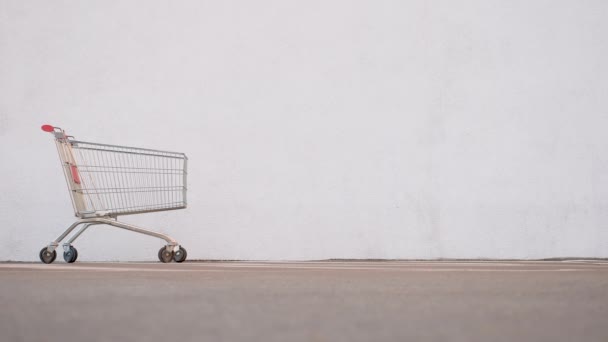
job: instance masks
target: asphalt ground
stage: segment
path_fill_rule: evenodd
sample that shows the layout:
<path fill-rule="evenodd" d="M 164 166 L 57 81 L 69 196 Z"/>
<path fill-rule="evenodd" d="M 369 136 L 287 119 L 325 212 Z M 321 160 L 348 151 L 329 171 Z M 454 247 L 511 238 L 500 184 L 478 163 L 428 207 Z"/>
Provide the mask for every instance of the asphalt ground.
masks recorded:
<path fill-rule="evenodd" d="M 187 262 L 182 264 L 140 263 L 58 263 L 52 264 L 0 263 L 0 341 L 190 341 L 552 341 L 608 341 L 608 261 L 582 261 L 556 262 L 290 262 Z"/>

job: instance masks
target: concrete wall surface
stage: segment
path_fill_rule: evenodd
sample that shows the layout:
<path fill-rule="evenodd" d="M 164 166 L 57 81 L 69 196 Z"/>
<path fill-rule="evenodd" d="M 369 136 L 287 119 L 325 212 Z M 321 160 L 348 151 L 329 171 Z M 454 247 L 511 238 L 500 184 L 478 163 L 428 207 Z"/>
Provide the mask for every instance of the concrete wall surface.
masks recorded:
<path fill-rule="evenodd" d="M 187 248 L 191 259 L 260 259 L 289 260 L 341 258 L 498 258 L 608 257 L 608 1 L 316 1 L 44 1 L 0 0 L 0 260 L 37 261 L 39 249 L 61 233 L 75 219 L 52 139 L 38 128 L 47 123 L 60 126 L 81 140 L 180 151 L 189 156 L 189 209 L 123 218 L 127 221 L 171 234 Z M 76 243 L 81 260 L 155 260 L 161 240 L 101 226 L 93 228 Z"/>

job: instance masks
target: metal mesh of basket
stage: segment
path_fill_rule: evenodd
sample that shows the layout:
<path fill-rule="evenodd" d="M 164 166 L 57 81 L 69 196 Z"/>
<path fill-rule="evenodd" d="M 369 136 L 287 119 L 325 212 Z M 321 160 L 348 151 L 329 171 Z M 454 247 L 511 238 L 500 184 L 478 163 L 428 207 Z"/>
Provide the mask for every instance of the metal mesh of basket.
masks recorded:
<path fill-rule="evenodd" d="M 148 149 L 93 143 L 66 139 L 57 141 L 59 152 L 77 216 L 83 217 L 95 215 L 113 216 L 185 208 L 186 198 L 187 157 L 182 153 L 161 151 Z"/>

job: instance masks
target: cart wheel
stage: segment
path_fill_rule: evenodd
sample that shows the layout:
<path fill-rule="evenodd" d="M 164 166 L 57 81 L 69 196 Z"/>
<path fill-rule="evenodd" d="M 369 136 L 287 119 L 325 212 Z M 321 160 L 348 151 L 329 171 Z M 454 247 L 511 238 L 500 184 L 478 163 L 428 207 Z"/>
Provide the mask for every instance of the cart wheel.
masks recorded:
<path fill-rule="evenodd" d="M 39 254 L 39 257 L 42 262 L 46 264 L 50 264 L 51 263 L 56 259 L 56 255 L 57 255 L 56 251 L 54 250 L 51 252 L 48 251 L 46 246 L 45 248 L 42 248 Z"/>
<path fill-rule="evenodd" d="M 76 261 L 78 256 L 78 253 L 76 249 L 72 246 L 70 246 L 69 251 L 63 253 L 63 257 L 66 262 L 68 263 L 72 263 Z"/>
<path fill-rule="evenodd" d="M 180 246 L 180 247 L 179 251 L 175 252 L 174 251 L 173 259 L 175 262 L 180 263 L 186 260 L 187 254 L 187 253 L 186 249 Z"/>
<path fill-rule="evenodd" d="M 166 245 L 159 250 L 158 255 L 159 260 L 164 263 L 168 263 L 172 261 L 174 253 L 166 248 Z"/>

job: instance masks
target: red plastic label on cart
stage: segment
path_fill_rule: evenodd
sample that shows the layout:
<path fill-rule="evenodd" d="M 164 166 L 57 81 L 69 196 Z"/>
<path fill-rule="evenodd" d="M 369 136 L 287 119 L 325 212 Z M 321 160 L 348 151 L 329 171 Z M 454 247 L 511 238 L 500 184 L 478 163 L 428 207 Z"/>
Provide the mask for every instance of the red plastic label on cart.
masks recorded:
<path fill-rule="evenodd" d="M 73 180 L 76 184 L 80 184 L 81 182 L 77 167 L 78 166 L 72 165 L 71 166 L 71 172 Z"/>

